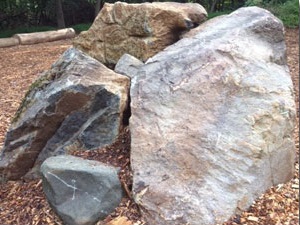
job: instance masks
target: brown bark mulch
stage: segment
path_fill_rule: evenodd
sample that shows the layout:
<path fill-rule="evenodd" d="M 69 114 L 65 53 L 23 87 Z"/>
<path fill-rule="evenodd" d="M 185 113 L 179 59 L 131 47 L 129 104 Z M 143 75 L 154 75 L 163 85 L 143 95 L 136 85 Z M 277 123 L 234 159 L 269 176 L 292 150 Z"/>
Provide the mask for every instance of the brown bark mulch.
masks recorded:
<path fill-rule="evenodd" d="M 39 74 L 50 67 L 67 48 L 71 46 L 71 40 L 63 40 L 54 42 L 44 43 L 33 45 L 23 45 L 0 49 L 0 149 L 2 148 L 6 132 L 9 126 L 10 122 L 30 84 L 37 78 Z M 21 225 L 25 224 L 40 225 L 44 224 L 53 225 L 62 225 L 61 221 L 49 206 L 43 194 L 41 180 L 35 181 L 10 181 L 4 184 L 0 184 L 0 225 Z M 234 217 L 222 225 L 235 225 L 239 224 L 250 225 L 294 225 L 299 224 L 299 163 L 298 160 L 295 164 L 296 171 L 293 179 L 286 184 L 281 184 L 270 189 L 252 204 L 249 210 L 244 212 L 239 216 Z M 140 219 L 140 215 L 137 207 L 132 200 L 131 195 L 131 188 L 132 182 L 130 170 L 129 152 L 130 140 L 130 134 L 128 128 L 126 128 L 118 140 L 113 146 L 89 152 L 76 152 L 73 154 L 79 156 L 89 159 L 97 160 L 117 166 L 121 168 L 120 179 L 126 193 L 120 206 L 104 221 L 97 224 L 99 225 L 141 225 L 145 223 Z M 297 106 L 299 110 L 299 29 L 286 29 L 286 37 L 288 62 L 295 88 L 295 95 Z M 297 149 L 297 158 L 299 158 L 299 141 L 298 124 L 295 130 L 295 137 Z"/>

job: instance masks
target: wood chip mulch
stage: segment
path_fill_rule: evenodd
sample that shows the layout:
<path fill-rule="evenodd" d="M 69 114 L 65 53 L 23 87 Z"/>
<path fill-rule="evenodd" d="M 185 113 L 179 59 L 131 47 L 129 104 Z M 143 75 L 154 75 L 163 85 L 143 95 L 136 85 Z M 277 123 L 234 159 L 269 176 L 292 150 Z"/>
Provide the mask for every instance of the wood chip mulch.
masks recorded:
<path fill-rule="evenodd" d="M 65 50 L 71 46 L 71 40 L 60 41 L 24 46 L 18 46 L 0 49 L 0 149 L 2 148 L 6 132 L 9 126 L 10 122 L 30 84 L 37 78 L 39 74 L 50 67 Z M 22 181 L 10 181 L 4 184 L 0 184 L 0 225 L 45 225 L 62 225 L 61 221 L 49 206 L 43 194 L 41 180 L 31 181 Z M 271 188 L 253 203 L 251 207 L 240 215 L 232 218 L 222 225 L 235 225 L 239 224 L 248 225 L 299 225 L 299 161 L 295 162 L 295 174 L 293 179 L 286 184 L 282 184 Z M 84 158 L 96 160 L 120 167 L 120 179 L 126 193 L 119 207 L 104 221 L 98 223 L 97 225 L 143 225 L 137 206 L 132 200 L 131 196 L 132 176 L 130 170 L 129 152 L 130 140 L 130 134 L 127 126 L 118 140 L 113 146 L 95 151 L 85 152 L 76 151 L 73 154 Z M 286 37 L 288 62 L 295 88 L 295 94 L 297 109 L 299 108 L 299 29 L 286 29 Z M 295 129 L 295 136 L 298 160 L 299 156 L 299 132 L 298 123 Z"/>

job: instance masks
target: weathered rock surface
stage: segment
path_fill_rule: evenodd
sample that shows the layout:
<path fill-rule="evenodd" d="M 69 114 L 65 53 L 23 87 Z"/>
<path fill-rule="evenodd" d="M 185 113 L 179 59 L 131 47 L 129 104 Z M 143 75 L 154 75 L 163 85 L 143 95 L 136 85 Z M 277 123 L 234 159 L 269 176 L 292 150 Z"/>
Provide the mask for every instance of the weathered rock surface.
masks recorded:
<path fill-rule="evenodd" d="M 131 78 L 131 79 L 138 74 L 139 69 L 145 64 L 139 60 L 133 56 L 132 56 L 128 54 L 124 54 L 119 60 L 116 65 L 114 69 L 115 72 L 121 74 L 125 75 Z"/>
<path fill-rule="evenodd" d="M 130 54 L 143 61 L 144 61 L 162 50 L 169 45 L 177 41 L 182 32 L 190 29 L 198 25 L 206 19 L 207 14 L 204 8 L 200 5 L 195 3 L 191 3 L 157 2 L 153 3 L 131 4 L 119 2 L 113 4 L 106 3 L 100 12 L 89 30 L 80 34 L 74 41 L 74 46 L 82 50 L 106 65 L 115 65 L 121 56 L 126 53 Z"/>
<path fill-rule="evenodd" d="M 286 63 L 286 55 L 282 22 L 267 11 L 256 7 L 240 9 L 229 15 L 209 21 L 187 34 L 184 38 L 147 61 L 132 79 L 133 85 L 131 89 L 131 109 L 132 115 L 130 119 L 131 139 L 131 161 L 133 172 L 133 188 L 135 201 L 141 206 L 142 214 L 149 224 L 162 225 L 210 225 L 224 222 L 232 215 L 250 206 L 252 201 L 272 185 L 288 181 L 293 176 L 294 151 L 293 130 L 295 122 L 295 110 L 292 83 Z"/>
<path fill-rule="evenodd" d="M 26 173 L 35 165 L 35 169 L 31 171 L 33 176 L 37 172 L 41 163 L 47 158 L 54 155 L 65 154 L 75 149 L 93 149 L 112 144 L 118 136 L 123 126 L 123 113 L 127 106 L 129 86 L 129 78 L 115 73 L 96 60 L 82 53 L 81 51 L 71 48 L 65 52 L 55 64 L 33 84 L 17 113 L 15 118 L 7 134 L 0 164 L 0 170 L 1 176 L 5 179 L 18 179 Z"/>
<path fill-rule="evenodd" d="M 43 189 L 49 203 L 61 218 L 66 225 L 94 225 L 99 219 L 103 219 L 109 214 L 118 206 L 121 201 L 123 194 L 122 188 L 118 176 L 118 170 L 113 167 L 105 165 L 97 161 L 87 160 L 72 156 L 57 156 L 55 157 L 51 157 L 44 161 L 41 167 L 41 169 L 43 180 Z"/>

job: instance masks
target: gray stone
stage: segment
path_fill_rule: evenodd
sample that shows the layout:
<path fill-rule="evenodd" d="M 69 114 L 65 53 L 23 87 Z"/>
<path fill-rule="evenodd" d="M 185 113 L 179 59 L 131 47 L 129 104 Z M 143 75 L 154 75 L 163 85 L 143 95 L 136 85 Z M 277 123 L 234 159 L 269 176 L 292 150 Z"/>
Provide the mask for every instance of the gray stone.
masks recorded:
<path fill-rule="evenodd" d="M 207 13 L 201 5 L 193 3 L 159 2 L 136 4 L 129 4 L 122 2 L 117 2 L 113 4 L 105 3 L 103 7 L 89 30 L 81 33 L 74 41 L 74 46 L 82 50 L 106 65 L 113 66 L 117 63 L 121 56 L 126 53 L 130 54 L 143 61 L 145 61 L 150 57 L 161 51 L 166 47 L 177 41 L 182 33 L 187 31 L 206 20 Z"/>
<path fill-rule="evenodd" d="M 284 29 L 282 23 L 266 10 L 254 7 L 240 9 L 227 16 L 213 19 L 186 34 L 184 38 L 148 60 L 132 79 L 130 128 L 131 132 L 131 163 L 133 171 L 133 189 L 135 201 L 141 206 L 142 215 L 149 224 L 162 225 L 208 225 L 222 223 L 231 216 L 249 207 L 256 198 L 273 185 L 288 181 L 293 175 L 293 166 L 295 157 L 293 135 L 295 120 L 295 108 L 292 83 L 286 62 L 286 52 L 284 40 Z"/>
<path fill-rule="evenodd" d="M 94 59 L 73 48 L 69 48 L 61 57 L 52 67 L 52 68 L 41 76 L 31 87 L 23 101 L 7 133 L 0 163 L 0 174 L 5 179 L 18 179 L 25 174 L 33 167 L 27 177 L 37 176 L 40 164 L 47 158 L 54 155 L 67 154 L 71 151 L 81 149 L 86 150 L 99 148 L 111 144 L 115 141 L 123 127 L 123 114 L 127 107 L 129 86 L 130 79 L 125 76 L 117 74 Z"/>
<path fill-rule="evenodd" d="M 108 166 L 97 161 L 87 160 L 72 156 L 58 156 L 54 157 L 51 157 L 45 160 L 41 167 L 41 171 L 43 180 L 43 189 L 47 199 L 51 206 L 60 217 L 66 225 L 94 225 L 98 220 L 103 219 L 112 212 L 120 204 L 123 194 L 122 188 L 118 176 L 118 171 L 115 167 Z"/>
<path fill-rule="evenodd" d="M 140 68 L 140 67 L 144 65 L 145 64 L 138 59 L 128 54 L 124 54 L 120 59 L 116 65 L 114 71 L 117 73 L 129 76 L 131 78 L 133 78 L 138 72 Z"/>

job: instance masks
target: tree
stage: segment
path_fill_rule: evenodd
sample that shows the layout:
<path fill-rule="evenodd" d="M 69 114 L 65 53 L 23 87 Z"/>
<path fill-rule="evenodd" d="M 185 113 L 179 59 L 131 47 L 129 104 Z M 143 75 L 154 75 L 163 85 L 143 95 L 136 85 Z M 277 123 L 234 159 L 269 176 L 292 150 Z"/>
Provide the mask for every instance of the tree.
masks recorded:
<path fill-rule="evenodd" d="M 216 3 L 217 5 L 218 0 L 213 0 L 211 3 L 209 11 L 211 13 L 215 11 Z"/>
<path fill-rule="evenodd" d="M 58 28 L 65 28 L 65 23 L 63 10 L 62 5 L 62 0 L 57 0 L 55 1 L 56 5 L 56 12 L 57 24 Z"/>
<path fill-rule="evenodd" d="M 102 0 L 97 0 L 95 6 L 95 18 L 97 16 L 102 6 L 103 5 Z"/>

